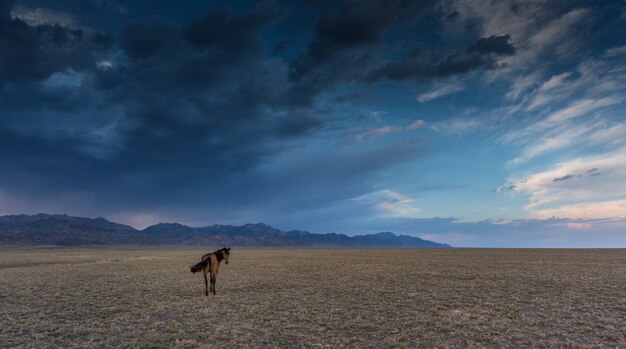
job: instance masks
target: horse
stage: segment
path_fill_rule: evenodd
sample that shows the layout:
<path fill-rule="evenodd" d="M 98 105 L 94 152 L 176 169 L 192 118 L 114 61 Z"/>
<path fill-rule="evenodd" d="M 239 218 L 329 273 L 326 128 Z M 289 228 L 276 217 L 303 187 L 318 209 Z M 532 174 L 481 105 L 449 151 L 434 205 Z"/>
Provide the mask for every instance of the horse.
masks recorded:
<path fill-rule="evenodd" d="M 203 255 L 200 262 L 190 268 L 192 273 L 200 272 L 198 271 L 202 270 L 203 271 L 205 283 L 205 293 L 208 298 L 209 292 L 207 275 L 210 271 L 211 291 L 215 296 L 216 292 L 215 287 L 216 278 L 218 271 L 220 263 L 223 259 L 227 265 L 230 253 L 230 248 L 225 248 Z"/>

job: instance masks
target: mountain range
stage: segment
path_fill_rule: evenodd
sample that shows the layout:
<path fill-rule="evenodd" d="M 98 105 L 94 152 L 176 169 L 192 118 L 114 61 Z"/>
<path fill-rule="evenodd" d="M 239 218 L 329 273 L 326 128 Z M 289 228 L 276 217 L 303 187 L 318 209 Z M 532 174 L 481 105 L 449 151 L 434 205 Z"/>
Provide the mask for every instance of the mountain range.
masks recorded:
<path fill-rule="evenodd" d="M 36 214 L 38 215 L 18 215 L 0 216 L 0 245 L 22 246 L 27 245 L 77 246 L 120 245 L 179 245 L 198 246 L 202 245 L 221 246 L 288 247 L 317 247 L 321 246 L 338 247 L 400 247 L 423 248 L 450 248 L 450 245 L 430 241 L 407 235 L 398 235 L 388 232 L 374 234 L 350 236 L 335 233 L 319 234 L 299 230 L 283 231 L 262 223 L 238 226 L 228 225 L 214 225 L 203 227 L 191 227 L 176 223 L 161 223 L 139 230 L 127 225 L 111 222 L 103 218 L 87 218 L 62 215 Z"/>

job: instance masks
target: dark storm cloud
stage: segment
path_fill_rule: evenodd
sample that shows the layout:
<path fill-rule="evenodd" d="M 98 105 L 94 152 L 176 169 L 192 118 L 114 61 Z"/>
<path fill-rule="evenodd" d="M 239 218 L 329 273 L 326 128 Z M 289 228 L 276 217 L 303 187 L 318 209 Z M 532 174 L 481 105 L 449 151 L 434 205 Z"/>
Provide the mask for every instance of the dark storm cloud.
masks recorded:
<path fill-rule="evenodd" d="M 264 55 L 265 45 L 260 33 L 260 29 L 277 21 L 286 13 L 283 9 L 261 5 L 247 13 L 235 14 L 228 8 L 212 9 L 201 15 L 188 26 L 182 27 L 157 21 L 140 22 L 127 25 L 122 32 L 122 46 L 129 60 L 121 69 L 100 72 L 97 82 L 100 87 L 126 105 L 128 113 L 125 127 L 121 130 L 127 150 L 123 162 L 142 167 L 178 166 L 204 175 L 246 170 L 277 151 L 273 142 L 305 134 L 311 130 L 321 127 L 322 121 L 307 111 L 288 110 L 293 113 L 286 117 L 277 112 L 283 110 L 281 93 L 287 88 L 281 77 L 285 70 L 281 61 L 268 59 Z M 176 154 L 188 154 L 183 159 Z"/>
<path fill-rule="evenodd" d="M 509 55 L 512 55 L 516 53 L 514 46 L 510 43 L 509 44 L 510 35 L 494 35 L 487 38 L 480 38 L 471 46 L 468 49 L 469 52 L 478 52 L 484 54 Z"/>
<path fill-rule="evenodd" d="M 318 94 L 342 82 L 347 83 L 361 80 L 366 72 L 383 61 L 386 50 L 384 35 L 396 22 L 412 20 L 420 15 L 431 5 L 430 1 L 419 2 L 397 0 L 399 1 L 351 1 L 337 5 L 333 3 L 323 5 L 323 13 L 316 26 L 315 36 L 309 43 L 305 51 L 290 63 L 289 78 L 293 83 L 289 98 L 295 103 L 309 105 Z"/>
<path fill-rule="evenodd" d="M 387 63 L 383 67 L 370 71 L 366 76 L 364 80 L 370 83 L 377 82 L 385 79 L 390 80 L 401 81 L 411 79 L 423 82 L 429 82 L 434 79 L 466 74 L 477 69 L 493 67 L 495 63 L 492 59 L 486 58 L 481 55 L 466 55 L 462 53 L 456 52 L 443 55 L 439 54 L 431 54 L 426 52 L 420 51 L 408 58 L 398 61 Z"/>
<path fill-rule="evenodd" d="M 310 106 L 317 95 L 342 83 L 374 83 L 385 80 L 401 81 L 406 80 L 414 80 L 420 83 L 428 83 L 436 79 L 466 74 L 479 69 L 493 69 L 498 67 L 498 56 L 515 55 L 515 48 L 509 43 L 510 35 L 504 35 L 475 39 L 463 47 L 419 48 L 416 43 L 433 34 L 424 32 L 424 28 L 419 26 L 420 21 L 445 21 L 445 14 L 438 13 L 432 2 L 398 1 L 373 1 L 367 2 L 351 1 L 339 6 L 327 6 L 317 24 L 315 35 L 304 52 L 289 64 L 289 79 L 293 83 L 289 95 L 292 102 Z M 403 33 L 394 40 L 387 39 L 387 35 L 395 30 Z"/>
<path fill-rule="evenodd" d="M 178 29 L 162 23 L 158 21 L 150 21 L 146 22 L 129 24 L 125 27 L 121 35 L 121 45 L 126 54 L 130 59 L 137 60 L 147 59 L 154 55 L 170 41 L 178 39 L 179 33 Z"/>
<path fill-rule="evenodd" d="M 219 47 L 228 51 L 233 55 L 236 53 L 249 54 L 252 52 L 261 52 L 265 47 L 265 43 L 259 33 L 262 28 L 283 18 L 287 13 L 286 9 L 279 7 L 262 3 L 256 7 L 253 11 L 239 16 L 233 14 L 231 9 L 227 7 L 215 10 L 210 10 L 192 22 L 190 26 L 184 30 L 183 34 L 185 38 L 195 45 L 201 47 Z"/>
<path fill-rule="evenodd" d="M 275 46 L 273 52 L 275 55 L 280 53 L 286 49 L 289 45 L 292 42 L 287 40 L 282 40 Z"/>
<path fill-rule="evenodd" d="M 55 72 L 70 69 L 80 70 L 89 67 L 93 62 L 93 57 L 99 53 L 106 45 L 106 34 L 99 34 L 87 33 L 81 29 L 66 28 L 57 24 L 53 25 L 44 24 L 32 26 L 19 18 L 12 18 L 10 12 L 16 1 L 2 1 L 0 7 L 0 83 L 26 81 L 33 80 L 38 81 L 46 79 Z"/>
<path fill-rule="evenodd" d="M 12 73 L 3 75 L 3 79 L 16 82 L 30 79 L 37 83 L 21 83 L 2 90 L 0 96 L 4 114 L 0 130 L 2 134 L 2 167 L 11 170 L 3 172 L 1 185 L 10 192 L 21 190 L 20 196 L 27 196 L 28 188 L 51 195 L 66 191 L 91 191 L 103 194 L 100 203 L 123 202 L 125 207 L 148 207 L 177 192 L 236 174 L 245 173 L 290 147 L 288 143 L 323 128 L 326 121 L 317 116 L 315 110 L 289 106 L 284 97 L 288 88 L 286 62 L 267 55 L 262 30 L 280 20 L 288 12 L 280 7 L 262 4 L 247 12 L 235 13 L 227 8 L 211 9 L 185 25 L 154 19 L 129 23 L 121 29 L 119 37 L 56 26 L 33 26 L 7 15 L 12 5 L 4 5 L 1 47 L 9 49 L 0 53 L 2 69 Z M 48 82 L 39 83 L 57 73 L 58 85 L 48 86 Z M 106 60 L 108 66 L 98 70 L 96 62 Z"/>
<path fill-rule="evenodd" d="M 387 63 L 380 68 L 370 71 L 364 79 L 368 82 L 376 82 L 384 79 L 400 81 L 410 79 L 424 82 L 428 82 L 434 79 L 466 74 L 479 69 L 493 69 L 498 67 L 497 56 L 506 56 L 516 54 L 515 48 L 509 43 L 510 35 L 496 35 L 486 38 L 480 38 L 465 50 L 457 49 L 447 53 L 431 52 L 421 49 L 414 50 L 410 56 L 404 59 Z"/>
<path fill-rule="evenodd" d="M 361 97 L 361 93 L 357 92 L 353 92 L 349 93 L 341 94 L 331 99 L 331 103 L 336 104 L 343 103 L 355 100 Z"/>
<path fill-rule="evenodd" d="M 428 1 L 421 2 L 397 0 L 398 1 L 352 1 L 338 8 L 327 8 L 317 24 L 315 37 L 308 47 L 306 52 L 296 61 L 291 74 L 296 79 L 331 57 L 338 52 L 347 49 L 374 44 L 381 42 L 385 31 L 401 18 L 411 19 L 423 12 L 432 2 Z"/>
<path fill-rule="evenodd" d="M 339 128 L 332 110 L 336 103 L 350 104 L 360 97 L 362 92 L 342 93 L 324 103 L 320 96 L 346 84 L 361 85 L 382 80 L 427 80 L 453 74 L 461 74 L 493 65 L 496 53 L 466 48 L 477 41 L 474 37 L 463 47 L 409 54 L 403 51 L 414 47 L 411 34 L 391 43 L 387 34 L 401 26 L 404 30 L 430 10 L 431 1 L 322 2 L 310 22 L 297 18 L 298 25 L 315 26 L 312 38 L 288 36 L 286 28 L 265 35 L 295 13 L 295 9 L 267 2 L 246 10 L 215 6 L 184 20 L 171 20 L 166 16 L 128 16 L 121 12 L 105 26 L 100 18 L 97 22 L 109 33 L 97 30 L 84 23 L 74 28 L 48 24 L 34 25 L 9 14 L 16 2 L 0 1 L 0 104 L 3 113 L 0 125 L 1 166 L 0 187 L 17 196 L 55 195 L 71 191 L 95 193 L 101 207 L 149 207 L 170 198 L 173 206 L 206 203 L 232 196 L 232 204 L 263 202 L 256 198 L 278 197 L 290 205 L 323 205 L 324 200 L 342 200 L 362 194 L 371 188 L 365 183 L 378 172 L 418 157 L 424 151 L 415 145 L 401 145 L 354 153 L 346 152 L 333 157 L 307 159 L 283 171 L 258 172 L 263 166 L 292 151 L 297 143 Z M 76 17 L 94 18 L 95 9 Z M 59 1 L 57 10 L 73 8 Z M 296 58 L 276 57 L 281 52 Z M 300 193 L 301 201 L 292 198 L 293 193 Z"/>

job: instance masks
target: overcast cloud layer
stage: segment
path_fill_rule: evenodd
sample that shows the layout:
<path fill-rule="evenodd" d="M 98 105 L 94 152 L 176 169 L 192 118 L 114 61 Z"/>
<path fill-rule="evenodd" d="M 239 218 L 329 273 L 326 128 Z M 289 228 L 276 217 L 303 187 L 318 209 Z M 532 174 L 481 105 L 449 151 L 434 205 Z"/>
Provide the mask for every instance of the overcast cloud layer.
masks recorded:
<path fill-rule="evenodd" d="M 626 5 L 623 1 L 374 1 L 232 2 L 74 1 L 0 0 L 0 215 L 44 212 L 106 218 L 140 228 L 159 222 L 173 221 L 194 225 L 264 222 L 280 228 L 355 234 L 390 231 L 463 246 L 626 247 L 626 38 Z"/>

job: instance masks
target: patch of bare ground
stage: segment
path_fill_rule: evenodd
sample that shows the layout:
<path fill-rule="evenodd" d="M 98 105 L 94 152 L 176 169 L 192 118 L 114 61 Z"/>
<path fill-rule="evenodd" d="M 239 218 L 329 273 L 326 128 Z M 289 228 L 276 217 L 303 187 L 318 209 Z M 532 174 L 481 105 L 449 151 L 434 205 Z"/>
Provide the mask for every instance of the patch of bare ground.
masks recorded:
<path fill-rule="evenodd" d="M 32 347 L 36 348 L 169 347 L 189 348 L 204 347 L 451 347 L 455 348 L 490 347 L 504 348 L 535 347 L 626 347 L 626 250 L 488 250 L 466 249 L 430 250 L 361 250 L 339 249 L 245 250 L 233 249 L 230 264 L 221 266 L 217 281 L 217 296 L 204 297 L 203 276 L 189 273 L 189 267 L 207 250 L 44 250 L 0 251 L 0 348 Z"/>

